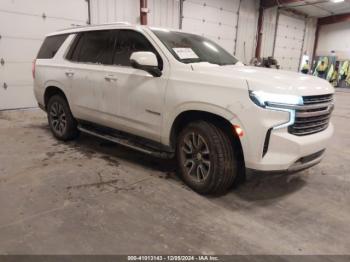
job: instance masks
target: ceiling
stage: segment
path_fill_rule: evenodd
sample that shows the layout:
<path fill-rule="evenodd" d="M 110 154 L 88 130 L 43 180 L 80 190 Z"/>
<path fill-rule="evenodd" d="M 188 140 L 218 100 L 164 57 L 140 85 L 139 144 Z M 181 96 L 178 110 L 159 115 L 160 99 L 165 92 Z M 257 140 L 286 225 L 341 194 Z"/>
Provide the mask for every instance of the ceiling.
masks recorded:
<path fill-rule="evenodd" d="M 297 10 L 298 11 L 306 14 L 313 17 L 325 17 L 333 15 L 348 13 L 350 13 L 350 0 L 346 0 L 343 2 L 335 3 L 330 0 L 305 0 L 301 1 L 291 1 L 294 3 L 287 4 L 282 6 Z"/>

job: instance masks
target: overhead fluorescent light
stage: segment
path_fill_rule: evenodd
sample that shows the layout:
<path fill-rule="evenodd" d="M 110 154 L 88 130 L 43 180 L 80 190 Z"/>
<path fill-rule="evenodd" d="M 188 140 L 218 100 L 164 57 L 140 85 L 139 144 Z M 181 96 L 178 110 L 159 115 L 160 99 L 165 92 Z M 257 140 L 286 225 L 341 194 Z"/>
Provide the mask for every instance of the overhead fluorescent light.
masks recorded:
<path fill-rule="evenodd" d="M 335 3 L 344 2 L 344 0 L 330 0 Z"/>

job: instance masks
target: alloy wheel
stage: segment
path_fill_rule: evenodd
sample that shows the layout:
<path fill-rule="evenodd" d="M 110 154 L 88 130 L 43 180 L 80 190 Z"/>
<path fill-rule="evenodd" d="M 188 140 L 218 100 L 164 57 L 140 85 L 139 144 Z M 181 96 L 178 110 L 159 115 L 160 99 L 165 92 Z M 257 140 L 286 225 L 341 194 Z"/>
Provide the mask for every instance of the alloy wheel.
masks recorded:
<path fill-rule="evenodd" d="M 198 182 L 203 182 L 209 175 L 211 166 L 209 146 L 203 137 L 199 134 L 195 132 L 190 132 L 192 133 L 187 134 L 184 138 L 183 144 L 181 148 L 182 161 L 188 175 Z"/>
<path fill-rule="evenodd" d="M 50 116 L 52 127 L 57 134 L 62 135 L 65 131 L 67 124 L 66 115 L 64 111 L 63 107 L 60 103 L 56 102 L 54 102 L 51 107 L 50 110 Z"/>

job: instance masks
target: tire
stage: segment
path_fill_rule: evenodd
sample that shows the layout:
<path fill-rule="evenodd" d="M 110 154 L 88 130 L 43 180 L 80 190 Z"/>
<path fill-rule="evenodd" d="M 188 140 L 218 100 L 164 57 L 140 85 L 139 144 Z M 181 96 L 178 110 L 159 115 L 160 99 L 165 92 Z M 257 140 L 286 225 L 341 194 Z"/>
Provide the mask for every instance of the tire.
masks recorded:
<path fill-rule="evenodd" d="M 53 95 L 49 100 L 47 108 L 48 122 L 51 130 L 53 134 L 57 139 L 65 141 L 74 139 L 78 136 L 79 132 L 77 128 L 77 122 L 74 118 L 71 112 L 68 104 L 65 98 L 61 95 Z"/>
<path fill-rule="evenodd" d="M 176 149 L 178 165 L 178 169 L 182 178 L 187 185 L 195 191 L 201 194 L 213 194 L 220 195 L 225 193 L 232 187 L 238 172 L 238 161 L 230 139 L 225 132 L 209 122 L 201 121 L 197 121 L 186 126 L 180 133 L 177 139 L 177 145 Z"/>

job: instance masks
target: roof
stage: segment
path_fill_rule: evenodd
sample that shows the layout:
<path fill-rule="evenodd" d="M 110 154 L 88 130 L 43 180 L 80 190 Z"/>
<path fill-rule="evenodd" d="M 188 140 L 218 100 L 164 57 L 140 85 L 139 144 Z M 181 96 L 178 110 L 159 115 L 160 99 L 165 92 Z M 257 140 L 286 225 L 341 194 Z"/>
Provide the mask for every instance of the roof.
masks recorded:
<path fill-rule="evenodd" d="M 64 34 L 69 34 L 87 31 L 99 30 L 118 29 L 134 29 L 139 30 L 147 26 L 135 25 L 133 25 L 129 23 L 125 22 L 115 22 L 113 23 L 101 24 L 97 25 L 77 26 L 60 30 L 57 31 L 49 34 L 47 36 L 59 35 Z"/>

